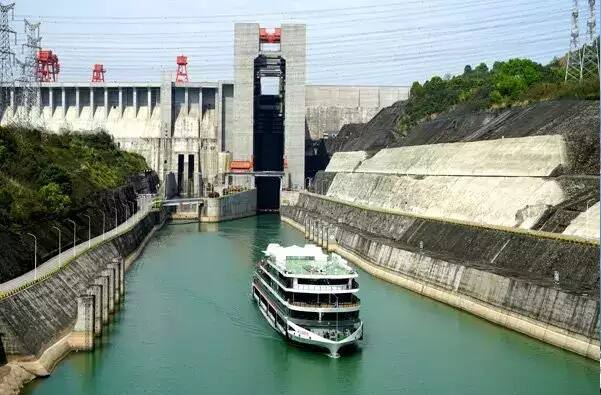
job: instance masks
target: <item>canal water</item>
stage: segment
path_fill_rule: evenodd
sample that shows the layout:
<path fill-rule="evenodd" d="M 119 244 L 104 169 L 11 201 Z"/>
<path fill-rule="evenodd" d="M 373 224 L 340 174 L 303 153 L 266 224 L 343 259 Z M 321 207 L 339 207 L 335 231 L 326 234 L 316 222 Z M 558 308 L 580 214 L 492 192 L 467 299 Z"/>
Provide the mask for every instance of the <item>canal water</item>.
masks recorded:
<path fill-rule="evenodd" d="M 30 384 L 23 392 L 36 395 L 51 394 L 303 394 L 541 394 L 574 395 L 599 393 L 599 364 L 485 322 L 470 315 L 389 284 L 360 271 L 360 294 L 366 333 L 360 349 L 338 359 L 289 345 L 266 324 L 250 297 L 250 281 L 252 266 L 269 242 L 304 244 L 303 234 L 280 222 L 274 214 L 218 224 L 175 224 L 162 228 L 127 275 L 127 299 L 96 352 L 72 354 L 61 362 L 50 377 Z"/>

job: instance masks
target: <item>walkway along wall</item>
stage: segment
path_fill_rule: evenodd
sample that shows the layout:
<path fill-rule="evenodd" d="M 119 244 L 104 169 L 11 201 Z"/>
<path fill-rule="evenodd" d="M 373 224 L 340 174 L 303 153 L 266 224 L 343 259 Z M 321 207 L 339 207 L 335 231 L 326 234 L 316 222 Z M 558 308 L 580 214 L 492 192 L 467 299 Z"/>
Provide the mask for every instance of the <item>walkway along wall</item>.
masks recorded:
<path fill-rule="evenodd" d="M 536 232 L 484 227 L 473 224 L 444 221 L 369 209 L 307 193 L 301 193 L 296 204 L 282 205 L 280 212 L 283 220 L 304 231 L 307 237 L 341 254 L 371 274 L 414 291 L 548 343 L 593 359 L 599 360 L 599 266 L 599 244 L 582 239 Z M 554 271 L 559 272 L 559 283 L 554 282 Z"/>
<path fill-rule="evenodd" d="M 5 373 L 0 375 L 0 393 L 12 393 L 36 376 L 49 375 L 56 363 L 71 350 L 90 350 L 94 348 L 94 337 L 102 334 L 102 324 L 108 322 L 110 316 L 124 300 L 124 272 L 138 255 L 154 232 L 167 219 L 164 212 L 153 211 L 124 233 L 78 256 L 49 277 L 12 294 L 0 296 L 0 331 L 3 335 L 2 341 L 10 364 L 0 367 Z"/>

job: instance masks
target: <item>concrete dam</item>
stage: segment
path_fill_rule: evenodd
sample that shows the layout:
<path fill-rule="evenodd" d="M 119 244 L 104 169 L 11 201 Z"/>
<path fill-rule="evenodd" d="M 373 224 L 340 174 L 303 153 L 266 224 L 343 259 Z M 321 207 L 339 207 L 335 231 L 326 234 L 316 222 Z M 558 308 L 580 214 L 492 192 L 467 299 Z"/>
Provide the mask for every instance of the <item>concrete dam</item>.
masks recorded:
<path fill-rule="evenodd" d="M 549 131 L 552 120 L 531 134 L 485 139 L 477 132 L 465 139 L 437 143 L 437 127 L 422 124 L 434 141 L 421 144 L 336 152 L 312 181 L 307 179 L 306 158 L 313 155 L 309 142 L 336 134 L 344 124 L 365 123 L 386 108 L 408 97 L 408 87 L 306 85 L 306 26 L 286 23 L 272 33 L 263 31 L 258 24 L 240 23 L 235 26 L 234 81 L 176 82 L 166 73 L 153 83 L 63 82 L 39 84 L 35 107 L 19 106 L 24 87 L 17 85 L 10 90 L 10 105 L 2 114 L 1 125 L 29 125 L 56 132 L 106 130 L 122 149 L 141 154 L 161 179 L 161 189 L 135 218 L 116 226 L 112 236 L 76 253 L 59 267 L 0 294 L 0 393 L 17 393 L 25 382 L 50 375 L 58 362 L 72 351 L 92 351 L 114 341 L 107 363 L 76 363 L 57 373 L 57 380 L 48 384 L 49 392 L 70 393 L 76 384 L 90 391 L 119 391 L 125 380 L 115 373 L 133 359 L 151 359 L 152 370 L 132 366 L 132 377 L 156 377 L 184 394 L 200 389 L 242 392 L 262 378 L 271 393 L 281 393 L 292 384 L 298 393 L 316 391 L 311 380 L 275 380 L 266 374 L 288 365 L 310 377 L 332 372 L 332 365 L 286 348 L 269 336 L 246 305 L 250 269 L 270 240 L 300 244 L 307 239 L 345 258 L 360 269 L 365 288 L 369 338 L 361 354 L 339 371 L 357 373 L 363 380 L 352 381 L 337 371 L 325 387 L 331 392 L 344 385 L 344 389 L 425 391 L 423 382 L 398 388 L 399 378 L 386 372 L 388 366 L 402 366 L 410 377 L 421 358 L 435 356 L 435 368 L 423 374 L 433 394 L 455 386 L 457 381 L 474 381 L 471 370 L 498 363 L 515 370 L 515 360 L 533 361 L 532 372 L 543 359 L 549 364 L 535 374 L 537 389 L 567 391 L 572 383 L 550 367 L 567 365 L 587 372 L 579 388 L 590 388 L 590 360 L 599 361 L 599 162 L 578 150 L 583 143 Z M 448 382 L 436 372 L 453 368 L 464 351 L 475 357 Z M 489 387 L 476 384 L 478 393 L 511 393 L 501 375 Z M 243 377 L 238 382 L 213 375 L 212 365 Z M 169 217 L 210 223 L 183 223 L 168 227 Z M 119 319 L 130 320 L 121 332 L 108 329 Z M 179 205 L 172 196 L 198 202 Z M 120 307 L 131 300 L 132 306 L 119 316 Z M 595 162 L 586 170 L 574 163 Z M 148 392 L 148 379 L 137 390 Z M 175 353 L 182 363 L 168 363 Z M 598 147 L 598 137 L 585 140 Z M 482 119 L 480 129 L 493 127 Z M 400 287 L 387 287 L 378 278 Z M 382 314 L 381 307 L 391 308 L 390 314 Z M 255 217 L 258 212 L 280 212 Z"/>
<path fill-rule="evenodd" d="M 235 24 L 234 81 L 194 82 L 175 82 L 171 73 L 159 76 L 156 82 L 130 83 L 88 82 L 41 82 L 37 94 L 37 105 L 32 107 L 20 105 L 23 89 L 18 84 L 10 90 L 10 106 L 3 112 L 1 124 L 26 124 L 54 131 L 67 130 L 85 131 L 104 130 L 111 134 L 122 149 L 141 154 L 162 180 L 170 171 L 176 175 L 178 193 L 182 196 L 201 196 L 207 186 L 218 191 L 223 185 L 256 186 L 259 198 L 259 208 L 278 209 L 279 188 L 305 188 L 305 146 L 308 141 L 336 133 L 346 123 L 365 122 L 383 108 L 408 97 L 409 87 L 366 86 L 305 85 L 306 29 L 304 25 L 283 24 L 271 43 L 261 38 L 259 24 Z M 277 89 L 266 89 L 270 82 L 275 83 Z"/>

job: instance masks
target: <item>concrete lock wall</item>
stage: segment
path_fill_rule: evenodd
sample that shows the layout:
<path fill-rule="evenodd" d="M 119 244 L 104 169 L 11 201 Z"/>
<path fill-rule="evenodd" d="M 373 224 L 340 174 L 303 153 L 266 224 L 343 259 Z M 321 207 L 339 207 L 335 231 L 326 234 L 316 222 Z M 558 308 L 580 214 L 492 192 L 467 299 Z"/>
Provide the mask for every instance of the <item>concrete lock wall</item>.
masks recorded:
<path fill-rule="evenodd" d="M 5 334 L 4 344 L 9 354 L 20 356 L 38 356 L 72 330 L 77 320 L 78 308 L 78 297 L 85 294 L 97 298 L 101 292 L 103 300 L 107 290 L 106 301 L 101 304 L 103 310 L 106 305 L 108 314 L 108 277 L 101 274 L 114 259 L 122 259 L 133 253 L 138 248 L 155 225 L 155 213 L 151 213 L 129 231 L 77 257 L 63 268 L 44 280 L 0 299 L 0 331 Z M 101 317 L 96 310 L 98 303 L 94 301 L 94 333 L 99 334 L 97 319 Z M 104 313 L 100 319 L 104 320 Z"/>
<path fill-rule="evenodd" d="M 203 205 L 200 220 L 202 222 L 217 222 L 250 216 L 256 214 L 257 204 L 257 198 L 256 189 L 245 191 L 229 195 L 222 196 L 217 198 L 206 198 Z"/>
<path fill-rule="evenodd" d="M 306 24 L 281 24 L 281 53 L 286 62 L 284 132 L 284 155 L 287 160 L 288 166 L 287 171 L 290 175 L 291 186 L 284 181 L 285 187 L 298 188 L 303 188 L 305 181 L 305 93 L 306 67 Z"/>
<path fill-rule="evenodd" d="M 408 217 L 363 209 L 302 193 L 296 206 L 281 207 L 282 219 L 305 231 L 308 237 L 340 253 L 372 274 L 419 293 L 467 311 L 493 322 L 552 344 L 594 359 L 599 359 L 599 330 L 598 270 L 599 244 L 547 238 L 532 235 Z M 561 272 L 558 285 L 552 281 L 554 270 Z"/>
<path fill-rule="evenodd" d="M 234 29 L 234 77 L 235 81 L 234 94 L 234 132 L 232 148 L 233 160 L 242 160 L 246 161 L 251 160 L 253 153 L 253 111 L 254 89 L 254 59 L 257 57 L 259 49 L 259 24 L 253 23 L 236 23 Z"/>

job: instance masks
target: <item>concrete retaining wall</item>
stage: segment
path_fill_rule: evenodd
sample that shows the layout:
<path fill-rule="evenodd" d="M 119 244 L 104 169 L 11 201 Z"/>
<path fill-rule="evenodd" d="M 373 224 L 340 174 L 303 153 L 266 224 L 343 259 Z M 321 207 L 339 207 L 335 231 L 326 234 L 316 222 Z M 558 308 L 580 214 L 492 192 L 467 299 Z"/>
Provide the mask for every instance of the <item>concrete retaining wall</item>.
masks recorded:
<path fill-rule="evenodd" d="M 7 354 L 25 356 L 30 355 L 38 357 L 49 347 L 67 334 L 71 332 L 76 322 L 78 311 L 78 298 L 83 295 L 94 297 L 95 292 L 102 292 L 102 321 L 108 320 L 108 316 L 111 312 L 110 301 L 115 295 L 109 295 L 109 289 L 116 289 L 108 285 L 115 283 L 115 269 L 107 270 L 113 263 L 114 259 L 121 260 L 133 253 L 142 242 L 155 225 L 155 215 L 151 213 L 128 232 L 117 237 L 100 246 L 81 255 L 50 277 L 23 290 L 0 300 L 0 332 L 5 333 L 3 341 Z M 93 291 L 92 284 L 100 284 L 101 291 Z"/>
<path fill-rule="evenodd" d="M 600 236 L 600 225 L 599 221 L 600 217 L 600 203 L 597 202 L 575 218 L 565 230 L 562 234 L 577 236 L 594 240 L 599 240 Z"/>
<path fill-rule="evenodd" d="M 351 152 L 336 152 L 331 158 L 325 171 L 328 172 L 352 172 L 367 158 L 368 154 L 364 151 L 353 151 Z"/>
<path fill-rule="evenodd" d="M 599 249 L 598 245 L 510 232 L 408 217 L 361 209 L 311 195 L 301 194 L 297 205 L 281 207 L 282 217 L 302 228 L 312 239 L 338 246 L 341 252 L 373 274 L 425 295 L 473 313 L 486 319 L 544 341 L 594 359 L 599 359 L 599 330 L 598 269 Z M 556 269 L 560 274 L 560 284 L 553 283 L 553 273 Z"/>
<path fill-rule="evenodd" d="M 257 194 L 256 189 L 246 191 L 237 193 L 216 198 L 206 198 L 203 205 L 200 220 L 202 222 L 217 222 L 239 218 L 255 215 L 257 207 Z"/>
<path fill-rule="evenodd" d="M 541 218 L 550 207 L 558 204 L 567 198 L 560 184 L 554 180 L 530 177 L 495 177 L 441 176 L 404 176 L 377 174 L 338 173 L 327 190 L 327 195 L 339 199 L 376 208 L 393 209 L 420 215 L 513 227 L 530 228 Z"/>
<path fill-rule="evenodd" d="M 538 136 L 458 143 L 437 144 L 383 149 L 371 158 L 363 162 L 356 171 L 363 173 L 434 175 L 493 176 L 520 176 L 539 177 L 550 176 L 567 163 L 565 142 L 562 136 L 558 135 Z"/>

